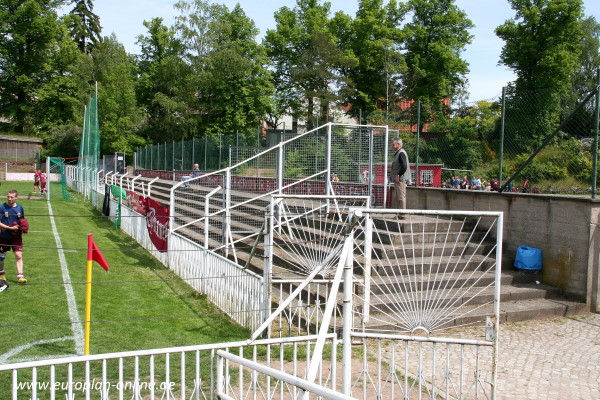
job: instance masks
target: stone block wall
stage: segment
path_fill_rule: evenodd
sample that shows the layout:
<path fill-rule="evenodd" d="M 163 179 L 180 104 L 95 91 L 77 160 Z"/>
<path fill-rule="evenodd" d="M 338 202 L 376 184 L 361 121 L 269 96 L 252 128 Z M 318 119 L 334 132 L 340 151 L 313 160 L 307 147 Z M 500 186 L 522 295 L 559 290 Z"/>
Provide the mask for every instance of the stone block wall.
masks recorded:
<path fill-rule="evenodd" d="M 479 191 L 431 188 L 417 188 L 409 187 L 407 191 L 408 200 L 407 207 L 415 209 L 463 210 L 468 211 L 502 211 L 504 216 L 503 269 L 511 268 L 518 246 L 525 245 L 541 249 L 543 254 L 542 281 L 562 288 L 565 295 L 580 300 L 586 300 L 592 310 L 600 310 L 600 302 L 598 294 L 599 281 L 600 221 L 600 200 L 583 197 L 511 193 L 502 193 Z"/>

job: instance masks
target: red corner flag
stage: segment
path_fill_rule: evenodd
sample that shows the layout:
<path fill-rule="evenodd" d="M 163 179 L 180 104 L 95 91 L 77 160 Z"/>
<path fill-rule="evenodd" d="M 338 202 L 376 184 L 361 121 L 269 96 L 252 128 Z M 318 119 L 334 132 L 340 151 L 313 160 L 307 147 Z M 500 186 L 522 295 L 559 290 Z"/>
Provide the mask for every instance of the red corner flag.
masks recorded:
<path fill-rule="evenodd" d="M 93 240 L 93 235 L 88 233 L 88 261 L 95 261 L 108 272 L 109 266 L 107 262 L 102 254 L 95 244 Z"/>

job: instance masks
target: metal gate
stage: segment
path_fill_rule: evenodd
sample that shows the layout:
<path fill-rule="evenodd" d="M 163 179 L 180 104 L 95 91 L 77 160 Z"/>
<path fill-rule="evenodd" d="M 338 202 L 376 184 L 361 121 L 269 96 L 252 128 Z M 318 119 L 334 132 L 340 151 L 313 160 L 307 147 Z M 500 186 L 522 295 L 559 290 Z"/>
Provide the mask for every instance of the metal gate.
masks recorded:
<path fill-rule="evenodd" d="M 265 247 L 297 261 L 294 273 L 301 273 L 304 267 L 305 283 L 299 285 L 272 315 L 281 314 L 293 296 L 300 296 L 310 279 L 329 279 L 330 285 L 325 304 L 321 304 L 318 331 L 321 336 L 331 331 L 341 331 L 331 323 L 341 315 L 343 352 L 342 361 L 342 393 L 359 398 L 398 399 L 494 399 L 496 395 L 496 369 L 498 353 L 498 323 L 500 307 L 500 264 L 502 249 L 502 213 L 370 209 L 363 206 L 331 211 L 333 199 L 327 198 L 319 214 L 311 215 L 298 205 L 284 204 L 281 199 L 275 200 L 271 209 L 271 228 Z M 316 344 L 305 379 L 310 381 L 316 374 L 323 347 Z M 272 261 L 273 253 L 266 257 Z M 302 307 L 311 308 L 305 302 Z"/>

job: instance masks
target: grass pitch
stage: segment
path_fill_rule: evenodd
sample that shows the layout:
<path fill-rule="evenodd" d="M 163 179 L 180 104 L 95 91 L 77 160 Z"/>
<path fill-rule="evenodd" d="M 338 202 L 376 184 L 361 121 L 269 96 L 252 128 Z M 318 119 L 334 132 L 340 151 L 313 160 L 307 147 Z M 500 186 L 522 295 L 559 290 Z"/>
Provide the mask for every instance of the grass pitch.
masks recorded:
<path fill-rule="evenodd" d="M 84 320 L 87 234 L 92 233 L 96 243 L 111 267 L 106 273 L 98 264 L 93 264 L 92 315 L 90 354 L 241 340 L 249 337 L 248 330 L 237 325 L 160 263 L 126 234 L 114 228 L 113 223 L 105 219 L 79 196 L 72 194 L 77 200 L 71 201 L 58 200 L 53 194 L 51 204 L 57 231 L 61 240 L 80 322 Z M 28 182 L 6 182 L 1 189 L 3 197 L 9 189 L 19 190 L 18 204 L 23 205 L 30 227 L 30 233 L 24 236 L 24 271 L 29 283 L 25 285 L 17 285 L 14 255 L 10 252 L 6 258 L 5 267 L 10 288 L 0 294 L 1 309 L 0 330 L 4 339 L 0 357 L 0 363 L 75 355 L 76 347 L 72 318 L 70 314 L 61 264 L 46 200 L 30 195 L 32 184 Z M 53 183 L 52 191 L 59 194 L 60 186 Z"/>

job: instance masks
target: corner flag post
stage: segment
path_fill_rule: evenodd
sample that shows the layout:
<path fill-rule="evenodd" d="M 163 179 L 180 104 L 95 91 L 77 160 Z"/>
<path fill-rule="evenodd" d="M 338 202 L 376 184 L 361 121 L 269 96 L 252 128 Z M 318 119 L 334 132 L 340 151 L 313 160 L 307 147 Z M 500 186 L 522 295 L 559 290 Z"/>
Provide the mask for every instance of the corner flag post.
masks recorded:
<path fill-rule="evenodd" d="M 84 333 L 84 355 L 89 355 L 91 313 L 92 271 L 92 264 L 94 260 L 98 263 L 107 271 L 109 267 L 104 257 L 93 241 L 93 235 L 88 233 L 88 254 L 86 266 L 87 269 L 86 274 L 86 301 L 85 310 Z"/>

